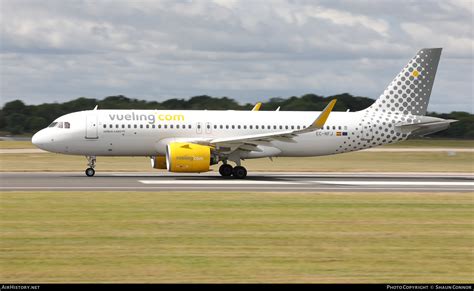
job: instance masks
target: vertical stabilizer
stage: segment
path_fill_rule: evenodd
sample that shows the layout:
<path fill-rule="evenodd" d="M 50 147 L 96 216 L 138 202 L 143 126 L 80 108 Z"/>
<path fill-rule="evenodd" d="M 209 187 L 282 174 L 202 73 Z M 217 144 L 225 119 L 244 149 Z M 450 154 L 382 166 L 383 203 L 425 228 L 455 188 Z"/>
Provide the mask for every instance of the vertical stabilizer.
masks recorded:
<path fill-rule="evenodd" d="M 419 51 L 416 56 L 412 59 L 392 81 L 388 86 L 380 97 L 367 110 L 383 113 L 392 113 L 418 115 L 422 115 L 426 114 L 427 109 L 437 69 L 442 49 L 440 48 L 427 48 Z"/>

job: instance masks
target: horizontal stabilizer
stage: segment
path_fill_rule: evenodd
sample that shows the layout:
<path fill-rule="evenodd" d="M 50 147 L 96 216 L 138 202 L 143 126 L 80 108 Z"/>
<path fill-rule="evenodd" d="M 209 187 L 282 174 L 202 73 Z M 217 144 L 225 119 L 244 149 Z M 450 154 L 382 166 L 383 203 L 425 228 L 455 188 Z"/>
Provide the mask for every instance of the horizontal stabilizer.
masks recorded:
<path fill-rule="evenodd" d="M 405 134 L 409 134 L 409 133 L 413 136 L 422 136 L 437 132 L 449 128 L 450 123 L 457 122 L 457 120 L 436 118 L 435 117 L 423 116 L 420 121 L 421 122 L 416 123 L 402 122 L 395 125 L 396 130 L 401 133 Z"/>

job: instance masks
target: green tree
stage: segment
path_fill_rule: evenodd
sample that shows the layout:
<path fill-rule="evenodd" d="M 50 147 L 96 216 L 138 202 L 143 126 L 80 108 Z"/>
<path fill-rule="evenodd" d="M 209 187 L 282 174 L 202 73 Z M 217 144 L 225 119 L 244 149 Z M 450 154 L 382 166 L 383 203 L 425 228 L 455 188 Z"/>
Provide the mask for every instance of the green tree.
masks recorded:
<path fill-rule="evenodd" d="M 36 132 L 48 126 L 48 123 L 45 118 L 36 116 L 33 116 L 29 118 L 26 124 L 25 130 L 29 132 Z"/>
<path fill-rule="evenodd" d="M 8 102 L 5 104 L 2 110 L 4 111 L 6 115 L 8 115 L 16 113 L 22 114 L 25 113 L 26 109 L 26 107 L 22 100 L 15 100 L 14 101 Z"/>
<path fill-rule="evenodd" d="M 18 113 L 15 113 L 8 115 L 6 119 L 6 130 L 12 133 L 13 134 L 19 134 L 23 132 L 24 130 L 27 117 L 26 115 Z"/>

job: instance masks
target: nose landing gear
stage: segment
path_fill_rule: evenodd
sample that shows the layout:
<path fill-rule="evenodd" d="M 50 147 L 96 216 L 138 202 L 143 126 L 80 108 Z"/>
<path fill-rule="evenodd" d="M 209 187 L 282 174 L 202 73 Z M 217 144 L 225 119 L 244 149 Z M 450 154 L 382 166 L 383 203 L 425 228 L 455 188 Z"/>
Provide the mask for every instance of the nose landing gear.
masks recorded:
<path fill-rule="evenodd" d="M 89 166 L 85 171 L 86 176 L 91 177 L 95 175 L 95 170 L 94 170 L 96 162 L 96 157 L 94 156 L 86 156 L 86 157 L 88 161 L 88 166 Z"/>

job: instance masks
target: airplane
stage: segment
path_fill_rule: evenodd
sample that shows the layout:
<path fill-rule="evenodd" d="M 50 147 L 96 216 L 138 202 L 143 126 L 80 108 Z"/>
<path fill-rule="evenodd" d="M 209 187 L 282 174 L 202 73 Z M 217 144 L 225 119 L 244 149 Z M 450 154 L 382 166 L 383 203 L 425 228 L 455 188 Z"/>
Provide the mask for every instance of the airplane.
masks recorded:
<path fill-rule="evenodd" d="M 442 49 L 438 48 L 426 48 L 420 50 L 391 82 L 376 101 L 366 109 L 354 112 L 332 112 L 337 100 L 332 100 L 321 112 L 259 111 L 261 104 L 257 104 L 252 111 L 215 110 L 100 110 L 96 107 L 92 110 L 70 113 L 60 117 L 32 137 L 32 143 L 41 149 L 55 153 L 87 156 L 88 166 L 84 173 L 90 177 L 94 176 L 97 156 L 150 156 L 152 168 L 165 169 L 171 172 L 198 173 L 210 171 L 210 166 L 220 163 L 219 172 L 221 176 L 241 179 L 247 177 L 247 170 L 242 165 L 241 160 L 260 158 L 322 156 L 351 152 L 405 140 L 410 136 L 422 136 L 448 128 L 449 124 L 457 121 L 425 116 Z"/>

